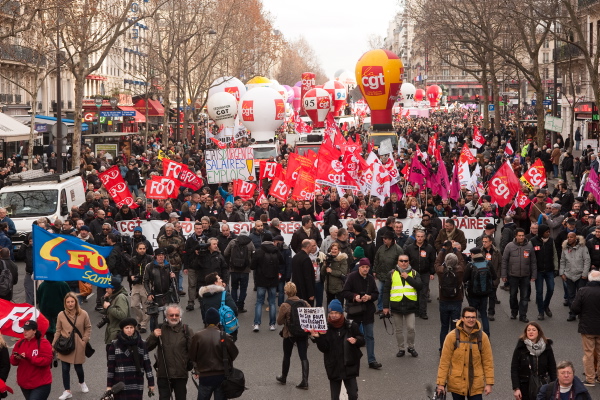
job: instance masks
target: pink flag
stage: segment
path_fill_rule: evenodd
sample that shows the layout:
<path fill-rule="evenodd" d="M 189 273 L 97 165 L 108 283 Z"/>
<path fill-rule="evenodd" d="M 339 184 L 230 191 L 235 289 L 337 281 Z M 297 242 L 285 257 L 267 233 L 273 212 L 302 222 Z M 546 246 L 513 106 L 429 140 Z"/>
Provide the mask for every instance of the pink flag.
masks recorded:
<path fill-rule="evenodd" d="M 419 183 L 417 184 L 422 185 L 424 179 L 429 178 L 429 172 L 423 164 L 419 160 L 415 154 L 412 159 L 411 164 L 409 169 L 408 182 Z"/>
<path fill-rule="evenodd" d="M 458 199 L 460 195 L 460 180 L 458 174 L 458 166 L 456 163 L 453 169 L 453 174 L 452 181 L 450 187 L 450 197 L 454 199 Z"/>
<path fill-rule="evenodd" d="M 431 188 L 434 195 L 440 195 L 444 199 L 448 199 L 448 194 L 450 186 L 449 180 L 446 168 L 444 163 L 441 159 L 439 162 L 438 171 L 436 174 L 437 180 L 437 185 Z"/>
<path fill-rule="evenodd" d="M 600 199 L 600 183 L 598 177 L 598 175 L 594 168 L 591 168 L 590 171 L 587 183 L 586 184 L 584 190 L 592 193 L 596 199 Z"/>

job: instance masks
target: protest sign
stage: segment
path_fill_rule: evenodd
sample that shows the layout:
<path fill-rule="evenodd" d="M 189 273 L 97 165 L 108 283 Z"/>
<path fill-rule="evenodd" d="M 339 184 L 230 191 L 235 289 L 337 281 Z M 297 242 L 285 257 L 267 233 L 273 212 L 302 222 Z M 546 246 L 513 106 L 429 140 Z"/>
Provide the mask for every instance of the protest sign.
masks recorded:
<path fill-rule="evenodd" d="M 306 308 L 298 308 L 298 314 L 301 328 L 307 331 L 313 330 L 323 332 L 327 331 L 327 325 L 324 308 L 322 307 L 308 307 Z"/>
<path fill-rule="evenodd" d="M 254 149 L 249 147 L 244 148 L 233 148 L 210 150 L 205 150 L 207 180 L 209 184 L 231 182 L 237 179 L 245 181 L 255 181 L 254 158 Z"/>

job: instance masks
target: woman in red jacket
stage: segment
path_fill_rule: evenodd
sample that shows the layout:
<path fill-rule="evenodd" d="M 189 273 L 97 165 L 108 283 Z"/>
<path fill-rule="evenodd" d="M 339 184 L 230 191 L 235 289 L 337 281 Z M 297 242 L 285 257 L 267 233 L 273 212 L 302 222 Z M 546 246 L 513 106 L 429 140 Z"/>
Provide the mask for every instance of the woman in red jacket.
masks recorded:
<path fill-rule="evenodd" d="M 23 325 L 24 333 L 24 338 L 17 342 L 10 357 L 10 363 L 17 367 L 17 382 L 24 396 L 25 400 L 34 399 L 47 399 L 50 393 L 52 380 L 51 365 L 53 357 L 51 344 L 47 339 L 43 338 L 41 332 L 37 330 L 38 326 L 37 321 L 29 320 Z"/>

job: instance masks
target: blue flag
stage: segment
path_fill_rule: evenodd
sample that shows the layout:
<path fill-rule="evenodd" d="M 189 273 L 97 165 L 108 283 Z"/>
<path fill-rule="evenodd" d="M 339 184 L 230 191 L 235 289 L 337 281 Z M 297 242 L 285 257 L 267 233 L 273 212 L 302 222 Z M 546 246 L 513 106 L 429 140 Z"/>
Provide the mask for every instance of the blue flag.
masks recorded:
<path fill-rule="evenodd" d="M 61 281 L 83 281 L 99 287 L 112 287 L 110 283 L 112 278 L 107 265 L 106 259 L 112 250 L 112 246 L 98 246 L 90 244 L 72 235 L 60 235 L 51 233 L 33 224 L 33 258 L 34 280 Z"/>

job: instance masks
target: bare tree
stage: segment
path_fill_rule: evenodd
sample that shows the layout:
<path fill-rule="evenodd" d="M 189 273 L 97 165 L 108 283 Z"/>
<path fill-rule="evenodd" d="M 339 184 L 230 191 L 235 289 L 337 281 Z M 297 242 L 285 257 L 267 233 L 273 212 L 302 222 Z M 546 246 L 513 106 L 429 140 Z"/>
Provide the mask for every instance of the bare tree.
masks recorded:
<path fill-rule="evenodd" d="M 301 79 L 302 72 L 311 72 L 315 73 L 315 81 L 319 83 L 323 83 L 327 81 L 327 77 L 314 50 L 303 36 L 294 41 L 286 42 L 284 51 L 285 57 L 285 61 L 275 78 L 282 84 L 286 84 L 292 86 Z"/>
<path fill-rule="evenodd" d="M 12 0 L 0 0 L 0 40 L 13 36 L 13 37 L 31 28 L 34 21 L 47 10 L 53 8 L 53 3 L 60 0 L 22 0 L 18 1 Z"/>
<path fill-rule="evenodd" d="M 368 36 L 367 40 L 367 44 L 368 50 L 373 50 L 380 49 L 384 48 L 385 39 L 380 35 L 372 34 Z"/>

